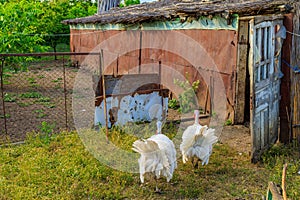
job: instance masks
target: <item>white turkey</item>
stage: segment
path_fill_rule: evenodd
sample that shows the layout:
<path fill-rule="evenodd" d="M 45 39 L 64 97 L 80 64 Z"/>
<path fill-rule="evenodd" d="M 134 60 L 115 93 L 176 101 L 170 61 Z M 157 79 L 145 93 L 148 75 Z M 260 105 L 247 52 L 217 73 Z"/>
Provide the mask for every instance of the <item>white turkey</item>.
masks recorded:
<path fill-rule="evenodd" d="M 177 165 L 176 156 L 176 152 L 174 144 L 167 136 L 161 133 L 162 124 L 159 120 L 157 123 L 157 130 L 156 134 L 145 140 L 138 140 L 133 143 L 133 150 L 141 155 L 139 159 L 138 158 L 140 177 L 141 183 L 144 183 L 144 177 L 145 173 L 151 173 L 155 176 L 155 180 L 159 179 L 161 176 L 165 176 L 168 183 L 172 179 L 173 173 Z M 156 181 L 156 192 L 159 192 L 157 185 Z"/>
<path fill-rule="evenodd" d="M 218 137 L 216 136 L 215 135 L 215 129 L 208 128 L 207 125 L 203 126 L 199 124 L 199 111 L 195 109 L 194 114 L 194 118 L 195 120 L 193 125 L 187 127 L 187 128 L 183 133 L 182 138 L 182 142 L 180 145 L 180 150 L 182 154 L 183 163 L 186 163 L 190 158 L 191 160 L 193 165 L 196 169 L 198 167 L 198 163 L 201 159 L 203 165 L 207 165 L 209 161 L 210 155 L 212 154 L 213 144 L 214 144 L 218 141 Z"/>

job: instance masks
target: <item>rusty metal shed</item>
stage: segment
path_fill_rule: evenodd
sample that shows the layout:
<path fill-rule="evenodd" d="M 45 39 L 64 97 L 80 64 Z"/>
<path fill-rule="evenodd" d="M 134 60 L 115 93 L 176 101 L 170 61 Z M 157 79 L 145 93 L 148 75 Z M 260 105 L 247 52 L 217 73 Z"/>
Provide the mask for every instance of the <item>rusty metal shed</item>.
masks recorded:
<path fill-rule="evenodd" d="M 256 161 L 260 156 L 262 152 L 279 139 L 283 142 L 288 142 L 295 138 L 300 138 L 298 127 L 300 127 L 298 107 L 299 97 L 299 75 L 289 67 L 299 65 L 299 0 L 259 0 L 238 2 L 217 0 L 213 1 L 181 0 L 163 1 L 142 4 L 120 8 L 113 8 L 104 13 L 82 18 L 66 20 L 62 23 L 70 24 L 71 36 L 71 51 L 76 52 L 96 51 L 104 48 L 104 74 L 109 75 L 119 75 L 131 73 L 157 73 L 158 61 L 162 64 L 161 84 L 167 87 L 171 90 L 176 89 L 173 83 L 176 76 L 184 76 L 188 72 L 190 84 L 196 80 L 201 80 L 197 94 L 199 105 L 206 106 L 207 102 L 206 93 L 212 101 L 207 110 L 218 112 L 224 108 L 217 102 L 226 101 L 224 120 L 229 119 L 237 124 L 249 121 L 252 139 L 252 160 Z M 85 57 L 72 58 L 82 63 Z M 176 46 L 176 50 L 170 47 Z M 201 47 L 196 48 L 195 44 Z"/>

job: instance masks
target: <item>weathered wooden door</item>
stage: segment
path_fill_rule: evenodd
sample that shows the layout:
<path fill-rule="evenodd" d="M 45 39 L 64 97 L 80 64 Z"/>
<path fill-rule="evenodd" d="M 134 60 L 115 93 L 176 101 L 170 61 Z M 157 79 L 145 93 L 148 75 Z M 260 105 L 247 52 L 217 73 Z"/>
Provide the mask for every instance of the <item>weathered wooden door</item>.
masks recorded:
<path fill-rule="evenodd" d="M 280 53 L 277 51 L 279 47 L 275 36 L 278 29 L 282 24 L 282 20 L 264 21 L 258 18 L 251 19 L 249 28 L 250 32 L 249 37 L 250 45 L 249 62 L 250 84 L 250 124 L 252 140 L 252 162 L 257 162 L 264 150 L 268 149 L 271 145 L 275 143 L 278 137 L 279 110 L 280 92 L 280 76 L 282 75 L 280 69 Z"/>

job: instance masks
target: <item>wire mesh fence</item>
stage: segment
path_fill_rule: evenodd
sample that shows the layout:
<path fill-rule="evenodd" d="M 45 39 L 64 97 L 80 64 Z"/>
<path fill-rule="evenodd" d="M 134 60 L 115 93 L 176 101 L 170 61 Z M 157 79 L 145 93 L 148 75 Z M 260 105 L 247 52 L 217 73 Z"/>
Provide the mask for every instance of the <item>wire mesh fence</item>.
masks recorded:
<path fill-rule="evenodd" d="M 49 134 L 63 130 L 75 130 L 72 113 L 72 94 L 74 81 L 79 68 L 71 63 L 70 56 L 79 54 L 77 53 L 60 53 L 56 55 L 57 59 L 53 58 L 55 53 L 47 53 L 45 54 L 14 54 L 1 55 L 1 66 L 0 74 L 1 78 L 0 105 L 0 143 L 14 142 L 23 141 L 28 133 L 35 132 Z M 34 57 L 40 57 L 26 63 L 26 68 L 22 62 L 23 69 L 13 69 L 6 64 L 6 59 L 13 57 Z M 85 53 L 80 54 L 85 56 Z"/>
<path fill-rule="evenodd" d="M 143 61 L 137 52 L 133 52 L 129 55 L 125 54 L 120 57 L 118 56 L 102 73 L 100 67 L 100 52 L 78 53 L 72 53 L 11 54 L 0 54 L 0 75 L 1 79 L 0 98 L 0 143 L 24 141 L 28 134 L 33 132 L 46 134 L 57 133 L 63 130 L 75 130 L 74 120 L 78 126 L 78 122 L 74 116 L 81 115 L 80 123 L 84 120 L 88 121 L 84 124 L 89 124 L 93 125 L 93 110 L 87 110 L 83 109 L 87 103 L 93 104 L 96 92 L 95 90 L 100 77 L 92 79 L 94 92 L 86 94 L 92 87 L 87 80 L 91 74 L 85 75 L 85 70 L 91 70 L 98 76 L 103 73 L 115 76 L 127 74 L 158 74 L 161 65 L 170 66 L 162 71 L 164 75 L 159 79 L 165 79 L 161 83 L 168 88 L 168 84 L 173 88 L 181 87 L 174 83 L 175 79 L 187 81 L 178 74 L 187 74 L 194 75 L 187 78 L 191 83 L 201 79 L 197 93 L 201 98 L 197 97 L 199 106 L 203 109 L 204 115 L 212 114 L 213 104 L 212 98 L 215 91 L 212 83 L 214 75 L 219 75 L 225 80 L 229 82 L 232 80 L 232 74 L 228 74 L 216 71 L 199 68 L 191 67 L 185 63 L 175 62 L 171 62 L 172 54 L 162 63 L 160 59 L 156 60 L 144 54 Z M 12 64 L 5 61 L 11 61 L 13 57 L 20 58 L 30 58 L 17 65 L 17 70 Z M 208 73 L 210 82 L 206 82 L 200 77 L 204 75 L 197 72 Z M 111 52 L 104 52 L 104 61 L 108 60 Z M 74 99 L 78 106 L 73 110 L 72 104 Z M 123 87 L 130 87 L 132 86 L 124 83 Z M 95 109 L 92 105 L 90 109 Z M 90 97 L 86 95 L 95 95 Z"/>

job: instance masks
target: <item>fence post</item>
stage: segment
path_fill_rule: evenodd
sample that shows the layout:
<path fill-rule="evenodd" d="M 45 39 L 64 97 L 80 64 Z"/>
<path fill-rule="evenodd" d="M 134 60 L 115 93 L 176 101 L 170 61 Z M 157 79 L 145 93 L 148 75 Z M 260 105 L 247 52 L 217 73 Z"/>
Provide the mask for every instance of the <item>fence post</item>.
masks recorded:
<path fill-rule="evenodd" d="M 210 77 L 210 116 L 213 116 L 214 108 L 214 76 L 213 78 L 214 74 L 213 73 Z"/>
<path fill-rule="evenodd" d="M 139 55 L 138 60 L 139 58 L 139 64 L 138 73 L 140 74 L 141 73 L 141 69 L 142 57 L 142 31 L 140 31 L 140 42 L 139 51 Z"/>
<path fill-rule="evenodd" d="M 4 126 L 6 137 L 7 135 L 7 128 L 6 115 L 5 106 L 4 95 L 3 80 L 3 74 L 4 64 L 5 58 L 2 57 L 1 60 L 0 73 L 1 81 L 0 79 L 1 83 L 1 92 L 2 100 L 3 110 Z"/>
<path fill-rule="evenodd" d="M 104 60 L 103 49 L 101 49 L 100 52 L 100 70 L 102 81 L 102 90 L 104 105 L 104 114 L 106 126 L 106 139 L 107 143 L 109 143 L 108 136 L 108 119 L 107 112 L 106 95 L 106 87 L 105 83 L 104 68 L 105 70 L 104 65 Z"/>
<path fill-rule="evenodd" d="M 65 114 L 65 123 L 67 131 L 68 129 L 68 115 L 67 111 L 68 113 L 67 104 L 67 97 L 66 82 L 66 72 L 65 65 L 64 54 L 63 57 L 63 71 L 64 87 L 64 98 Z"/>

